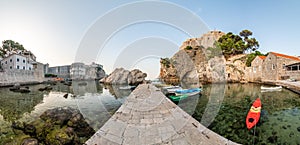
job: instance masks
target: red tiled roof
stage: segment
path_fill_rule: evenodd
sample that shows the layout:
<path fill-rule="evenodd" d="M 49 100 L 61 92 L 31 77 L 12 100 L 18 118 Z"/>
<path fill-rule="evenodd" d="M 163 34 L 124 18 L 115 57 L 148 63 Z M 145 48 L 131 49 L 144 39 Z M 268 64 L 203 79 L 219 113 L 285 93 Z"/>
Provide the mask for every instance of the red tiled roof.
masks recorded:
<path fill-rule="evenodd" d="M 259 59 L 260 57 L 263 61 L 266 57 L 267 56 L 259 56 Z"/>
<path fill-rule="evenodd" d="M 283 54 L 273 52 L 269 52 L 275 55 L 276 56 L 285 58 L 294 60 L 299 61 L 300 61 L 300 58 L 293 56 L 291 56 Z"/>

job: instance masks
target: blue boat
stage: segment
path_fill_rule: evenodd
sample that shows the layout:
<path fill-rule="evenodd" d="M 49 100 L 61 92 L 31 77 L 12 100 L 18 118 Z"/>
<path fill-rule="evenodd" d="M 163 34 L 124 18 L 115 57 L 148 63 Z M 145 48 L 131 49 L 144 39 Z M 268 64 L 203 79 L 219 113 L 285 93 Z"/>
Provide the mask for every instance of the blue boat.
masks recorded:
<path fill-rule="evenodd" d="M 181 89 L 175 90 L 175 93 L 178 94 L 185 94 L 190 93 L 199 92 L 202 90 L 199 88 L 195 88 L 191 89 Z"/>

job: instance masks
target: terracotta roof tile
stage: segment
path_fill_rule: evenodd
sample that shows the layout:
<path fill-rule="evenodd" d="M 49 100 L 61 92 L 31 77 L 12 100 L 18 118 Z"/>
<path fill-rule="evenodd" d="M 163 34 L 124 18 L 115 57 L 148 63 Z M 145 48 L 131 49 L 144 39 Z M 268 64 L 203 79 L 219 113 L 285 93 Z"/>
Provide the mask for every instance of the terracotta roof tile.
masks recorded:
<path fill-rule="evenodd" d="M 263 61 L 266 57 L 267 56 L 259 56 L 259 59 L 260 57 Z"/>
<path fill-rule="evenodd" d="M 276 56 L 285 58 L 293 60 L 300 61 L 300 58 L 293 56 L 291 56 L 283 54 L 273 52 L 269 52 L 275 55 Z"/>

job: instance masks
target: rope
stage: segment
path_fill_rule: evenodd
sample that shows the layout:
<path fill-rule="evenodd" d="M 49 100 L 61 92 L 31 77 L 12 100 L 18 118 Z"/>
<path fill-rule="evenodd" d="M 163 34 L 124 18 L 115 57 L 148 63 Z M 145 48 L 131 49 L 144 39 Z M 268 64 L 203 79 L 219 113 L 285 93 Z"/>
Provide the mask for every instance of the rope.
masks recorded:
<path fill-rule="evenodd" d="M 253 145 L 255 144 L 255 135 L 256 129 L 256 125 L 255 123 L 254 130 L 253 143 Z"/>

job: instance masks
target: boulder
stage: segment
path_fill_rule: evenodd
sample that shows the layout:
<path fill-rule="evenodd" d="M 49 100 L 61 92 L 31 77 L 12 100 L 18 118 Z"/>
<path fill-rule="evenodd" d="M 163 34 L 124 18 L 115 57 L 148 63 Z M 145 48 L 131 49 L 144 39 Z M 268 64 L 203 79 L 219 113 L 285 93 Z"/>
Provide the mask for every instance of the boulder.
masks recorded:
<path fill-rule="evenodd" d="M 83 116 L 80 111 L 69 107 L 60 108 L 49 109 L 42 114 L 39 119 L 35 120 L 35 121 L 28 124 L 27 123 L 13 122 L 12 124 L 12 128 L 18 130 L 22 130 L 24 134 L 31 136 L 23 140 L 23 145 L 39 144 L 37 143 L 44 144 L 70 144 L 79 145 L 84 144 L 84 141 L 91 137 L 95 132 L 95 130 L 89 126 L 89 125 L 85 120 Z"/>
<path fill-rule="evenodd" d="M 22 145 L 39 145 L 39 143 L 37 139 L 33 138 L 27 138 L 23 139 L 23 140 L 21 144 Z"/>
<path fill-rule="evenodd" d="M 147 76 L 147 74 L 137 69 L 131 70 L 133 71 L 126 70 L 123 68 L 117 68 L 109 75 L 100 80 L 100 83 L 108 84 L 113 85 L 122 85 L 120 84 L 136 85 L 141 84 L 146 82 L 145 79 Z"/>
<path fill-rule="evenodd" d="M 57 108 L 48 110 L 43 113 L 43 114 L 39 117 L 43 120 L 47 122 L 52 122 L 53 124 L 62 126 L 67 124 L 67 123 L 71 118 L 73 113 L 77 113 L 76 112 L 75 110 L 68 107 L 64 108 Z"/>

